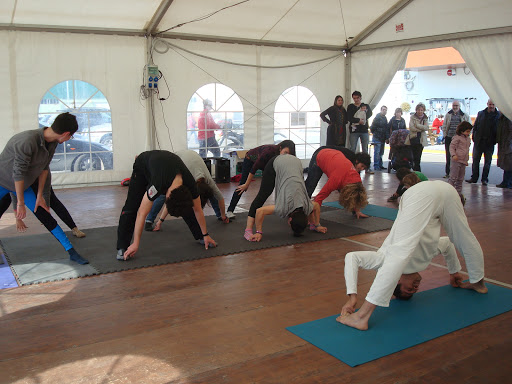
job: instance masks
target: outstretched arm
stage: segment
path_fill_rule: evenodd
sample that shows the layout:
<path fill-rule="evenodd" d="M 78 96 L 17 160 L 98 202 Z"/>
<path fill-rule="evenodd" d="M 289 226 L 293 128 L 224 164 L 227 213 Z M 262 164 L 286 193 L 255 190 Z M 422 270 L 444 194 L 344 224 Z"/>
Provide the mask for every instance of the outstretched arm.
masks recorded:
<path fill-rule="evenodd" d="M 149 199 L 145 193 L 138 210 L 136 218 L 134 233 L 134 237 L 133 242 L 127 249 L 124 254 L 124 259 L 127 260 L 135 255 L 140 245 L 140 241 L 144 226 L 145 218 L 149 213 L 151 209 L 153 202 L 149 200 Z"/>
<path fill-rule="evenodd" d="M 320 225 L 320 206 L 317 202 L 313 202 L 313 210 L 308 217 L 308 220 L 310 224 L 312 224 L 317 232 L 325 233 L 327 232 L 327 228 Z M 312 229 L 311 227 L 310 225 L 310 229 Z"/>
<path fill-rule="evenodd" d="M 201 229 L 203 236 L 203 237 L 205 244 L 205 249 L 208 249 L 209 245 L 213 246 L 211 247 L 216 247 L 216 243 L 209 235 L 207 231 L 206 223 L 203 211 L 201 207 L 200 197 L 197 197 L 197 198 L 193 200 L 194 205 L 193 208 L 196 219 Z"/>
<path fill-rule="evenodd" d="M 275 209 L 275 205 L 269 205 L 257 209 L 255 218 L 256 232 L 252 237 L 251 241 L 261 241 L 263 232 L 262 227 L 263 222 L 266 215 L 270 215 L 274 213 Z"/>

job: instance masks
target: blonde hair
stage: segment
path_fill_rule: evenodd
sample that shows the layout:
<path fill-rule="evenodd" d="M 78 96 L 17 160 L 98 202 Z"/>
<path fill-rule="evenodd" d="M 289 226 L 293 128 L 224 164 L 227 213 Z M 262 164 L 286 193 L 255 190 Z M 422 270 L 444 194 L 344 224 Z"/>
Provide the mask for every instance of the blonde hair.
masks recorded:
<path fill-rule="evenodd" d="M 406 175 L 402 180 L 402 184 L 407 187 L 411 187 L 421 181 L 417 174 L 413 172 L 411 173 Z"/>
<path fill-rule="evenodd" d="M 365 207 L 368 203 L 367 194 L 362 182 L 349 184 L 342 188 L 339 195 L 339 202 L 345 209 L 349 211 L 353 211 L 361 209 Z"/>

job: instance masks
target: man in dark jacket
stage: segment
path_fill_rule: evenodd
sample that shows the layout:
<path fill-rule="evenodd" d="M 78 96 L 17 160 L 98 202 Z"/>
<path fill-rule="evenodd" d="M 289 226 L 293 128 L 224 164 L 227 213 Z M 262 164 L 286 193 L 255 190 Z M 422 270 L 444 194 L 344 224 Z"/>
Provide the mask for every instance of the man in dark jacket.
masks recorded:
<path fill-rule="evenodd" d="M 348 105 L 347 110 L 347 120 L 349 125 L 350 133 L 350 143 L 351 149 L 354 153 L 356 151 L 357 143 L 360 138 L 361 142 L 361 149 L 363 153 L 368 153 L 369 134 L 368 131 L 368 120 L 372 115 L 372 111 L 369 105 L 366 105 L 366 121 L 354 117 L 357 111 L 361 108 L 362 102 L 362 96 L 359 91 L 355 91 L 351 94 L 354 102 Z M 356 129 L 351 128 L 352 125 L 354 125 Z"/>
<path fill-rule="evenodd" d="M 489 99 L 487 103 L 487 108 L 479 112 L 475 121 L 472 134 L 473 146 L 473 157 L 472 174 L 471 178 L 465 181 L 469 183 L 477 183 L 479 176 L 479 167 L 482 154 L 484 155 L 484 163 L 481 180 L 483 186 L 486 186 L 488 182 L 488 176 L 494 151 L 494 147 L 496 143 L 497 124 L 501 113 L 497 110 L 493 101 Z"/>
<path fill-rule="evenodd" d="M 386 119 L 387 109 L 386 105 L 381 107 L 381 112 L 375 116 L 370 129 L 372 133 L 373 137 L 374 153 L 374 170 L 378 171 L 386 169 L 383 165 L 382 157 L 384 153 L 385 145 L 386 140 L 388 140 L 390 135 L 387 118 Z"/>

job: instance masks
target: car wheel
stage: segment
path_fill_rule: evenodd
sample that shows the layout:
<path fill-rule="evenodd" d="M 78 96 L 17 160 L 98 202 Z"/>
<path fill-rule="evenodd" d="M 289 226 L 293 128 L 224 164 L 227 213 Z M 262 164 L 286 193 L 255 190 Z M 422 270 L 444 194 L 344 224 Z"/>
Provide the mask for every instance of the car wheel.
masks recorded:
<path fill-rule="evenodd" d="M 100 144 L 101 144 L 107 147 L 111 150 L 112 148 L 112 135 L 110 134 L 105 134 L 100 140 Z"/>
<path fill-rule="evenodd" d="M 103 166 L 101 159 L 97 155 L 93 154 L 91 155 L 87 154 L 83 154 L 78 156 L 73 164 L 72 169 L 73 172 L 88 171 L 101 170 Z"/>

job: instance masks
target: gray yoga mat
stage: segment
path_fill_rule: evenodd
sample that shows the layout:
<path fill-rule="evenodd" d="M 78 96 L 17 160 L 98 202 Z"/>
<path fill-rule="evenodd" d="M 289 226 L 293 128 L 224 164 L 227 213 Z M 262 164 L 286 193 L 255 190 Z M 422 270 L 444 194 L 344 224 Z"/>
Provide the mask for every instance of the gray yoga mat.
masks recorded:
<path fill-rule="evenodd" d="M 89 260 L 90 264 L 82 266 L 68 260 L 68 255 L 51 234 L 29 235 L 1 240 L 2 249 L 14 272 L 23 285 L 99 274 L 178 262 L 195 260 L 204 258 L 314 241 L 346 237 L 383 229 L 374 225 L 368 220 L 358 220 L 341 210 L 327 208 L 322 211 L 322 224 L 328 228 L 328 232 L 324 234 L 314 232 L 307 229 L 302 237 L 294 237 L 285 220 L 273 215 L 265 218 L 263 229 L 264 234 L 261 242 L 248 242 L 243 236 L 246 224 L 247 214 L 237 214 L 237 218 L 228 225 L 217 220 L 215 216 L 206 217 L 208 231 L 219 246 L 207 250 L 194 239 L 183 219 L 167 220 L 162 226 L 162 232 L 144 232 L 139 250 L 134 258 L 127 261 L 116 261 L 117 227 L 108 227 L 88 229 L 86 238 L 78 239 L 68 235 L 75 248 L 81 255 Z M 333 219 L 339 219 L 340 223 L 326 219 L 326 215 Z M 388 220 L 388 229 L 394 223 Z"/>

